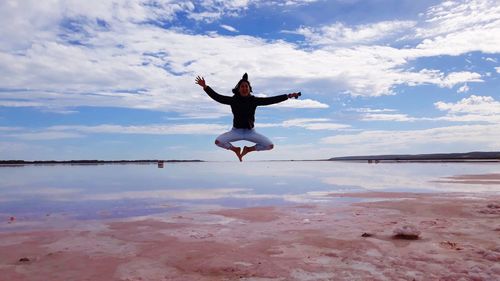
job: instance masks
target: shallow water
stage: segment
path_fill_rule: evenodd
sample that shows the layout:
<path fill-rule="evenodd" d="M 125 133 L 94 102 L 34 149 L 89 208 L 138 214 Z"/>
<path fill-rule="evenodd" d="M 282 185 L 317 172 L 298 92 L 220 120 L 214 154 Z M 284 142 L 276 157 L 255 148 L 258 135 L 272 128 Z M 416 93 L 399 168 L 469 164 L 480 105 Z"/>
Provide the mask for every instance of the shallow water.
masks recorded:
<path fill-rule="evenodd" d="M 273 205 L 315 203 L 335 204 L 340 202 L 360 199 L 335 198 L 327 195 L 336 192 L 384 191 L 419 192 L 500 192 L 500 181 L 488 184 L 452 183 L 446 178 L 459 175 L 500 174 L 499 163 L 382 163 L 376 164 L 341 162 L 308 161 L 278 162 L 242 162 L 165 163 L 165 167 L 161 169 L 152 164 L 76 165 L 60 165 L 0 167 L 0 214 L 6 222 L 11 217 L 28 220 L 59 216 L 81 219 L 96 219 L 137 216 L 161 213 L 222 207 L 243 207 Z"/>

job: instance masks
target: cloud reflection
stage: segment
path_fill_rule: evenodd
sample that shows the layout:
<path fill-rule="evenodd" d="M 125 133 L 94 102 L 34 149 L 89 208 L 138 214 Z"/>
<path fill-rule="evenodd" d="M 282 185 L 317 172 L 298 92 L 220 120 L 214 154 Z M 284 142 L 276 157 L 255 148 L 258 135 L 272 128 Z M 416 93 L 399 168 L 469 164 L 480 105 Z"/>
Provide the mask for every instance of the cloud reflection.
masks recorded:
<path fill-rule="evenodd" d="M 196 209 L 201 206 L 232 207 L 240 207 L 269 205 L 344 202 L 340 199 L 330 196 L 332 193 L 357 192 L 369 190 L 378 191 L 419 192 L 500 192 L 500 184 L 472 184 L 468 182 L 450 182 L 450 177 L 466 174 L 475 175 L 500 174 L 499 168 L 497 164 L 439 163 L 384 163 L 376 164 L 320 161 L 312 162 L 289 161 L 285 162 L 243 162 L 236 165 L 232 162 L 190 163 L 171 165 L 166 170 L 158 169 L 154 166 L 129 165 L 77 166 L 30 166 L 14 168 L 0 168 L 0 177 L 3 181 L 0 187 L 0 213 L 10 214 L 55 213 L 88 214 L 90 218 L 102 211 L 130 217 L 152 213 L 165 212 L 165 208 L 157 206 L 178 206 Z"/>

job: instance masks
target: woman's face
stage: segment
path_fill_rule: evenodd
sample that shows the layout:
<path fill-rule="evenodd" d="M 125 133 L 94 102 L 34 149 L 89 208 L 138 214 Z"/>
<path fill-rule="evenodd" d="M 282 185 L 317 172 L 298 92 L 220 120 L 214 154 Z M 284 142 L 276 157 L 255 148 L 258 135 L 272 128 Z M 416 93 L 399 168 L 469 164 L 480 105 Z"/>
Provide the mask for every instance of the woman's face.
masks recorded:
<path fill-rule="evenodd" d="M 250 90 L 249 85 L 247 82 L 242 82 L 239 87 L 239 92 L 240 96 L 246 97 L 247 96 L 250 94 Z"/>

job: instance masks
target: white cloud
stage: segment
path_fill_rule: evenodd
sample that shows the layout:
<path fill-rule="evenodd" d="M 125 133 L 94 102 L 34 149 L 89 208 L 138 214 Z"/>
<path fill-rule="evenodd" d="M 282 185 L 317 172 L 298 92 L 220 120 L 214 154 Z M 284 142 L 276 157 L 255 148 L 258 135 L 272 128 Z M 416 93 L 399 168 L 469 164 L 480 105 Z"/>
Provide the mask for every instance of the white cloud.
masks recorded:
<path fill-rule="evenodd" d="M 303 108 L 301 109 L 308 108 L 314 108 L 321 109 L 328 108 L 330 107 L 326 104 L 310 99 L 290 99 L 285 102 L 280 103 L 272 105 L 271 107 L 293 108 L 298 108 L 296 109 Z"/>
<path fill-rule="evenodd" d="M 45 105 L 46 104 L 39 102 L 27 101 L 23 101 L 5 100 L 0 100 L 0 106 L 9 107 L 41 107 Z"/>
<path fill-rule="evenodd" d="M 34 130 L 16 127 L 0 127 L 0 131 L 4 131 L 9 132 L 3 136 L 25 140 L 52 140 L 74 138 L 82 138 L 89 134 L 133 134 L 156 135 L 212 135 L 221 133 L 231 128 L 227 125 L 211 124 L 185 124 L 163 125 L 124 126 L 120 125 L 103 124 L 94 126 L 75 125 L 71 126 L 55 126 Z"/>
<path fill-rule="evenodd" d="M 348 111 L 353 111 L 363 113 L 378 113 L 387 112 L 391 112 L 398 111 L 395 109 L 381 109 L 363 108 L 355 108 L 351 109 L 348 109 Z"/>
<path fill-rule="evenodd" d="M 305 5 L 311 3 L 313 3 L 318 1 L 320 0 L 288 0 L 284 1 L 271 1 L 272 3 L 276 3 L 277 5 L 292 6 L 301 5 Z"/>
<path fill-rule="evenodd" d="M 10 127 L 0 126 L 0 132 L 3 131 L 3 132 L 8 131 L 6 132 L 13 131 L 22 130 L 22 128 L 18 127 Z"/>
<path fill-rule="evenodd" d="M 37 140 L 56 140 L 61 139 L 80 138 L 84 136 L 78 133 L 66 132 L 47 131 L 43 131 L 41 132 L 29 132 L 19 133 L 9 134 L 4 137 L 18 138 L 19 139 L 32 141 Z"/>
<path fill-rule="evenodd" d="M 362 25 L 356 26 L 352 28 L 339 22 L 334 24 L 318 28 L 302 27 L 291 33 L 299 34 L 304 36 L 307 42 L 313 45 L 320 46 L 326 45 L 338 47 L 342 47 L 363 44 L 371 44 L 376 43 L 384 39 L 387 39 L 399 34 L 404 34 L 417 23 L 410 21 L 386 21 L 372 24 Z"/>
<path fill-rule="evenodd" d="M 339 130 L 346 129 L 351 127 L 350 125 L 334 123 L 325 123 L 321 122 L 319 123 L 309 123 L 301 125 L 298 126 L 301 127 L 302 127 L 308 130 Z"/>
<path fill-rule="evenodd" d="M 440 121 L 463 122 L 483 122 L 495 124 L 500 123 L 500 102 L 495 100 L 493 97 L 472 95 L 469 97 L 461 100 L 455 103 L 448 103 L 440 101 L 433 104 L 438 110 L 446 112 L 445 116 L 429 118 L 431 117 L 411 117 L 406 114 L 383 114 L 385 113 L 371 112 L 374 110 L 364 110 L 366 109 L 356 110 L 359 112 L 364 113 L 361 117 L 361 121 L 392 121 L 401 122 L 424 121 Z"/>
<path fill-rule="evenodd" d="M 228 31 L 233 32 L 238 32 L 238 30 L 231 26 L 222 24 L 221 26 L 220 24 L 220 27 Z"/>
<path fill-rule="evenodd" d="M 365 43 L 370 45 L 363 48 L 355 48 L 355 56 L 351 59 L 363 62 L 367 68 L 384 75 L 373 77 L 368 76 L 370 80 L 378 79 L 378 85 L 369 84 L 347 73 L 345 79 L 353 83 L 348 86 L 350 92 L 356 95 L 375 95 L 392 94 L 392 88 L 399 84 L 407 84 L 411 86 L 423 84 L 435 84 L 441 87 L 446 87 L 450 88 L 461 82 L 482 82 L 481 76 L 476 73 L 461 71 L 444 76 L 440 70 L 422 70 L 418 72 L 405 72 L 398 69 L 410 61 L 418 58 L 444 55 L 460 55 L 468 52 L 479 51 L 490 53 L 496 53 L 500 52 L 500 32 L 500 10 L 494 1 L 466 1 L 464 2 L 447 2 L 431 7 L 424 18 L 425 22 L 383 22 L 360 26 L 352 28 L 340 23 L 319 28 L 303 27 L 296 32 L 305 36 L 309 43 L 326 50 L 335 52 L 337 56 L 347 58 L 345 47 Z M 401 39 L 423 40 L 414 47 L 394 48 L 373 46 L 373 43 L 390 43 L 390 35 L 397 35 L 400 30 L 405 30 L 406 35 Z M 349 65 L 348 69 L 356 69 L 358 72 L 361 68 L 338 61 L 332 65 Z M 417 26 L 416 32 L 411 36 L 413 26 Z M 367 58 L 366 53 L 377 52 L 372 56 Z M 383 64 L 376 67 L 372 66 L 371 61 L 375 64 Z"/>
<path fill-rule="evenodd" d="M 416 30 L 416 37 L 424 39 L 416 48 L 422 52 L 416 52 L 417 55 L 426 56 L 449 55 L 458 55 L 469 52 L 476 51 L 481 51 L 485 53 L 496 53 L 500 51 L 500 32 L 500 7 L 496 1 L 486 0 L 468 0 L 466 1 L 447 1 L 432 7 L 427 11 L 425 22 Z"/>
<path fill-rule="evenodd" d="M 406 122 L 415 121 L 418 119 L 409 116 L 405 114 L 387 114 L 375 113 L 377 114 L 367 113 L 369 114 L 364 114 L 361 119 L 363 121 L 387 121 Z"/>
<path fill-rule="evenodd" d="M 461 1 L 445 1 L 440 4 L 430 7 L 426 14 L 425 24 L 421 27 L 417 29 L 417 37 L 424 38 L 442 36 L 475 30 L 478 28 L 497 28 L 500 21 L 500 8 L 496 0 L 463 0 Z"/>
<path fill-rule="evenodd" d="M 55 41 L 68 27 L 70 32 L 65 32 L 64 36 L 86 39 L 82 37 L 86 32 L 88 37 L 93 37 L 93 29 L 103 29 L 102 25 L 106 25 L 114 31 L 121 28 L 125 28 L 128 23 L 140 23 L 149 20 L 171 20 L 175 18 L 177 12 L 184 11 L 191 11 L 195 8 L 190 1 L 181 1 L 167 0 L 155 1 L 154 5 L 148 5 L 149 1 L 143 0 L 128 1 L 106 0 L 91 0 L 87 1 L 69 0 L 49 0 L 41 2 L 34 0 L 27 0 L 22 2 L 12 1 L 0 1 L 0 25 L 3 27 L 0 32 L 3 39 L 0 43 L 0 49 L 21 49 L 28 48 L 33 41 Z"/>
<path fill-rule="evenodd" d="M 122 134 L 147 134 L 160 135 L 183 134 L 214 134 L 221 133 L 227 130 L 229 126 L 216 124 L 185 124 L 163 125 L 126 126 L 103 124 L 105 125 L 89 126 L 57 126 L 49 127 L 48 130 L 55 131 L 73 131 L 85 133 L 99 133 Z"/>
<path fill-rule="evenodd" d="M 324 144 L 340 147 L 345 151 L 356 151 L 356 154 L 416 153 L 420 150 L 428 154 L 430 148 L 437 152 L 454 152 L 468 150 L 500 150 L 500 145 L 497 141 L 500 137 L 500 103 L 491 97 L 472 95 L 455 103 L 435 102 L 436 109 L 447 112 L 446 116 L 434 118 L 414 118 L 399 114 L 370 114 L 368 120 L 401 121 L 424 120 L 432 121 L 477 122 L 488 123 L 484 125 L 469 125 L 441 127 L 417 130 L 368 130 L 353 134 L 346 133 L 324 138 L 320 141 Z"/>
<path fill-rule="evenodd" d="M 436 108 L 442 111 L 447 111 L 449 117 L 455 117 L 467 115 L 482 116 L 488 118 L 493 122 L 500 120 L 500 102 L 489 96 L 481 96 L 471 95 L 470 97 L 464 98 L 456 103 L 437 102 L 434 104 Z"/>
<path fill-rule="evenodd" d="M 499 115 L 495 115 L 473 114 L 448 114 L 448 115 L 435 119 L 437 120 L 441 120 L 453 122 L 458 122 L 462 123 L 466 122 L 471 123 L 475 123 L 479 122 L 484 123 L 490 123 L 494 124 L 500 122 L 500 117 Z"/>
<path fill-rule="evenodd" d="M 216 11 L 214 12 L 205 12 L 193 13 L 189 14 L 188 18 L 198 21 L 205 21 L 209 23 L 219 19 L 223 16 L 222 12 Z"/>
<path fill-rule="evenodd" d="M 291 32 L 303 35 L 311 45 L 335 48 L 363 44 L 390 44 L 396 42 L 408 40 L 422 40 L 414 48 L 408 47 L 393 50 L 397 52 L 401 52 L 401 56 L 409 60 L 425 57 L 444 55 L 460 55 L 468 52 L 479 51 L 487 53 L 500 53 L 500 29 L 500 7 L 496 1 L 482 0 L 462 1 L 445 2 L 431 7 L 420 21 L 391 21 L 379 22 L 351 27 L 339 22 L 329 26 L 315 27 L 303 27 Z"/>
<path fill-rule="evenodd" d="M 304 32 L 309 30 L 309 41 L 325 44 L 329 41 L 363 45 L 356 47 L 302 49 L 297 45 L 278 40 L 274 41 L 248 36 L 193 35 L 178 29 L 167 30 L 142 22 L 174 19 L 179 11 L 190 14 L 214 11 L 219 14 L 229 14 L 246 9 L 252 5 L 268 5 L 263 2 L 235 1 L 205 1 L 193 4 L 189 1 L 157 1 L 156 5 L 144 5 L 143 1 L 54 1 L 41 2 L 32 1 L 21 5 L 14 1 L 5 1 L 0 4 L 0 23 L 7 28 L 1 30 L 4 39 L 0 43 L 0 83 L 3 88 L 14 90 L 0 92 L 0 105 L 44 107 L 66 111 L 65 107 L 84 106 L 110 106 L 176 112 L 184 116 L 221 116 L 229 113 L 226 107 L 215 104 L 194 84 L 193 79 L 197 74 L 206 75 L 210 86 L 216 86 L 221 93 L 228 93 L 241 74 L 247 71 L 257 76 L 254 86 L 263 85 L 268 92 L 277 92 L 293 85 L 320 95 L 334 95 L 345 92 L 355 96 L 376 96 L 394 94 L 395 86 L 431 84 L 450 88 L 458 84 L 483 81 L 480 74 L 464 71 L 445 74 L 439 70 L 422 70 L 415 72 L 403 69 L 410 60 L 426 56 L 458 53 L 452 39 L 462 36 L 458 29 L 448 28 L 443 31 L 436 30 L 438 14 L 443 17 L 438 23 L 447 18 L 457 18 L 455 9 L 434 8 L 429 11 L 427 26 L 419 28 L 419 36 L 426 39 L 415 48 L 398 49 L 393 47 L 370 45 L 412 27 L 416 23 L 400 21 L 376 23 L 352 27 L 340 23 L 322 28 L 303 27 Z M 476 12 L 486 10 L 489 18 L 478 22 L 471 17 L 465 17 L 467 31 L 478 38 L 471 41 L 469 37 L 461 38 L 466 47 L 457 49 L 459 54 L 469 50 L 498 52 L 495 13 L 496 6 L 489 3 L 468 7 Z M 310 99 L 301 99 L 277 105 L 283 107 L 306 108 L 329 108 L 328 104 L 317 102 L 312 94 Z M 77 38 L 84 45 L 75 45 L 68 42 Z M 289 1 L 288 4 L 305 4 L 311 1 Z M 446 48 L 435 48 L 438 41 Z"/>
<path fill-rule="evenodd" d="M 500 122 L 500 102 L 489 96 L 478 96 L 472 95 L 469 97 L 461 100 L 455 103 L 448 103 L 440 101 L 433 104 L 438 110 L 447 112 L 445 116 L 435 117 L 411 117 L 406 114 L 388 113 L 381 113 L 384 112 L 390 112 L 396 110 L 387 109 L 381 110 L 361 108 L 351 110 L 362 113 L 360 120 L 365 121 L 391 121 L 402 122 L 425 121 L 440 121 L 463 122 L 483 122 L 496 124 Z"/>
<path fill-rule="evenodd" d="M 485 82 L 481 79 L 481 75 L 477 73 L 465 71 L 461 72 L 452 72 L 447 75 L 437 70 L 433 70 L 423 69 L 416 73 L 409 73 L 404 77 L 409 85 L 434 84 L 440 87 L 445 88 L 451 88 L 458 84 L 470 82 Z"/>
<path fill-rule="evenodd" d="M 310 123 L 327 122 L 331 121 L 330 119 L 326 118 L 295 118 L 297 119 L 292 119 L 284 121 L 283 124 L 285 126 L 299 126 Z"/>
<path fill-rule="evenodd" d="M 194 84 L 192 80 L 195 75 L 211 69 L 216 71 L 216 76 L 208 77 L 210 85 L 222 85 L 222 93 L 227 92 L 234 85 L 228 85 L 227 81 L 238 81 L 234 74 L 234 68 L 259 74 L 259 80 L 270 86 L 270 92 L 277 88 L 282 88 L 295 80 L 299 84 L 310 79 L 323 79 L 332 83 L 340 83 L 339 90 L 351 89 L 353 94 L 376 95 L 386 93 L 398 77 L 387 75 L 385 79 L 378 79 L 378 75 L 385 72 L 395 64 L 390 61 L 366 66 L 363 58 L 355 60 L 356 52 L 341 54 L 321 52 L 308 52 L 299 50 L 292 44 L 281 42 L 270 43 L 263 40 L 246 36 L 228 37 L 187 35 L 151 27 L 142 27 L 132 26 L 117 38 L 108 33 L 98 33 L 99 42 L 113 42 L 108 46 L 102 46 L 96 49 L 58 43 L 36 44 L 23 56 L 2 53 L 5 63 L 2 67 L 5 74 L 0 80 L 4 86 L 15 89 L 28 87 L 38 91 L 8 93 L 2 94 L 4 104 L 9 99 L 18 99 L 24 96 L 31 102 L 38 96 L 38 102 L 55 107 L 57 103 L 53 96 L 58 96 L 57 104 L 100 106 L 116 106 L 188 112 L 193 108 L 193 102 L 202 104 L 194 108 L 207 108 L 207 100 L 199 98 L 201 91 Z M 333 69 L 324 64 L 326 60 L 346 65 L 346 69 Z M 326 106 L 314 102 L 304 100 L 297 102 L 297 107 L 309 103 L 308 107 Z M 373 58 L 375 63 L 377 54 L 363 54 L 366 59 Z M 126 47 L 119 49 L 115 48 L 116 41 L 120 41 Z M 243 60 L 240 50 L 244 50 L 249 56 Z M 280 73 L 281 79 L 276 79 L 276 73 Z M 269 66 L 265 69 L 259 67 L 264 64 Z M 68 63 L 59 64 L 60 60 Z"/>
<path fill-rule="evenodd" d="M 467 84 L 464 84 L 463 86 L 459 88 L 457 92 L 460 93 L 467 93 L 470 89 Z"/>
<path fill-rule="evenodd" d="M 160 190 L 138 191 L 130 191 L 104 194 L 84 195 L 81 199 L 88 200 L 109 200 L 136 199 L 159 198 L 178 200 L 202 200 L 217 199 L 235 197 L 246 195 L 251 196 L 250 191 L 252 189 L 234 188 L 221 188 L 217 189 L 193 189 L 171 190 Z"/>
<path fill-rule="evenodd" d="M 258 5 L 260 1 L 252 2 L 245 0 L 234 0 L 230 1 L 212 0 L 203 0 L 196 6 L 203 11 L 199 12 L 193 11 L 188 14 L 188 18 L 190 18 L 198 21 L 213 22 L 220 19 L 224 16 L 231 16 L 236 17 L 240 15 L 242 11 L 248 9 L 250 5 Z"/>
<path fill-rule="evenodd" d="M 152 135 L 216 135 L 224 132 L 230 129 L 230 125 L 210 124 L 176 124 L 168 125 L 158 124 L 135 126 L 129 126 L 106 124 L 92 126 L 80 125 L 62 125 L 43 128 L 35 130 L 19 127 L 0 127 L 0 131 L 6 132 L 3 137 L 15 138 L 29 141 L 38 140 L 52 140 L 72 138 L 81 138 L 91 134 L 129 134 Z M 294 119 L 272 124 L 260 123 L 257 126 L 261 128 L 272 127 L 300 127 L 309 130 L 339 130 L 349 128 L 351 125 L 332 123 L 330 119 L 322 118 L 312 118 L 310 119 Z"/>
<path fill-rule="evenodd" d="M 500 67 L 495 67 L 496 72 L 499 73 L 500 73 Z"/>
<path fill-rule="evenodd" d="M 422 150 L 428 153 L 437 152 L 452 152 L 482 149 L 500 150 L 500 143 L 497 141 L 500 137 L 500 126 L 498 122 L 490 125 L 472 125 L 441 127 L 437 128 L 417 130 L 379 130 L 365 131 L 354 134 L 343 134 L 324 138 L 320 141 L 325 144 L 341 147 L 345 151 L 350 151 L 361 155 L 367 153 L 371 154 L 402 153 L 416 153 L 416 151 Z"/>
<path fill-rule="evenodd" d="M 295 118 L 297 119 L 292 119 L 284 121 L 281 123 L 259 123 L 258 126 L 263 128 L 268 127 L 286 127 L 284 128 L 293 127 L 300 127 L 309 130 L 339 130 L 346 129 L 351 127 L 350 125 L 335 123 L 331 122 L 331 120 L 327 118 Z"/>
<path fill-rule="evenodd" d="M 430 39 L 425 39 L 417 46 L 412 55 L 416 58 L 421 57 L 428 57 L 444 55 L 457 56 L 465 53 L 477 51 L 488 53 L 498 53 L 499 51 L 500 37 L 495 35 L 500 31 L 500 27 L 496 27 L 494 28 L 476 29 L 474 30 L 464 31 L 460 33 L 451 33 L 445 36 L 440 37 L 440 36 Z"/>
<path fill-rule="evenodd" d="M 449 87 L 450 88 L 456 85 L 456 84 L 468 82 L 483 82 L 483 81 L 480 74 L 471 72 L 463 71 L 465 72 L 456 72 L 448 74 L 442 81 L 441 86 Z"/>

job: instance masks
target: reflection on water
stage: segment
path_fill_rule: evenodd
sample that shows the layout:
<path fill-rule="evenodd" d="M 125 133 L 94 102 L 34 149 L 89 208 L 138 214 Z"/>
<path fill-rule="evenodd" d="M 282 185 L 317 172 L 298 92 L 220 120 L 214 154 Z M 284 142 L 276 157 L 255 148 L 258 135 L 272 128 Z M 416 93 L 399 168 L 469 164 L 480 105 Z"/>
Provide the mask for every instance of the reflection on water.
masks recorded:
<path fill-rule="evenodd" d="M 368 190 L 385 191 L 428 192 L 500 192 L 500 182 L 486 185 L 478 184 L 459 184 L 438 180 L 448 177 L 465 174 L 481 174 L 500 173 L 500 165 L 492 163 L 392 163 L 376 164 L 336 162 L 242 162 L 166 163 L 163 170 L 152 164 L 102 165 L 67 165 L 0 167 L 0 215 L 32 218 L 64 214 L 68 216 L 85 219 L 134 216 L 171 211 L 219 206 L 230 207 L 238 207 L 319 202 L 333 203 L 346 199 L 332 198 L 327 195 L 333 192 L 355 192 Z"/>

